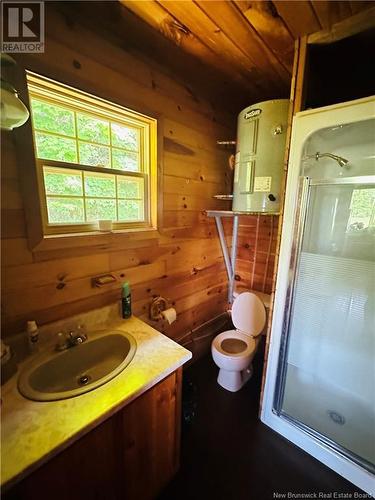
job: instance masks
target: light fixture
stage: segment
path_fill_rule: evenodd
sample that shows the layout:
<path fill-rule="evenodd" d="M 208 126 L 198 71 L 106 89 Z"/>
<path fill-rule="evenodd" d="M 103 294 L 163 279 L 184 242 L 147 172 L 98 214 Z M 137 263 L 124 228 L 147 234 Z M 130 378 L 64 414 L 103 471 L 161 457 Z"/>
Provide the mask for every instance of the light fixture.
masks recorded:
<path fill-rule="evenodd" d="M 23 125 L 29 119 L 29 111 L 23 102 L 19 99 L 17 91 L 9 82 L 2 78 L 1 79 L 1 94 L 0 98 L 1 112 L 1 129 L 8 130 L 12 130 Z M 1 54 L 1 66 L 14 66 L 16 63 L 13 58 L 6 54 Z"/>

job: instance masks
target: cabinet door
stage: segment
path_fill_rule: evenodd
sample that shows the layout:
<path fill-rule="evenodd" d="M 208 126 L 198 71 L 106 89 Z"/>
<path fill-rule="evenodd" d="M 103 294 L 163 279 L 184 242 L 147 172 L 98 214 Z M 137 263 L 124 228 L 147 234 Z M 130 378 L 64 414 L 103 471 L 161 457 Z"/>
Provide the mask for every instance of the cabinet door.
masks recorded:
<path fill-rule="evenodd" d="M 39 500 L 43 498 L 50 498 L 54 500 L 145 500 L 155 498 L 160 491 L 173 476 L 179 465 L 182 368 L 180 368 L 134 401 L 85 435 L 2 495 L 3 500 Z"/>
<path fill-rule="evenodd" d="M 120 455 L 117 463 L 123 463 L 123 474 L 126 479 L 123 485 L 124 498 L 128 499 L 143 500 L 155 498 L 156 493 L 160 491 L 172 477 L 178 468 L 180 433 L 180 392 L 181 384 L 179 380 L 181 372 L 175 372 L 136 401 L 136 404 L 130 406 L 116 415 L 116 425 L 119 435 L 119 440 L 125 444 L 117 450 Z"/>

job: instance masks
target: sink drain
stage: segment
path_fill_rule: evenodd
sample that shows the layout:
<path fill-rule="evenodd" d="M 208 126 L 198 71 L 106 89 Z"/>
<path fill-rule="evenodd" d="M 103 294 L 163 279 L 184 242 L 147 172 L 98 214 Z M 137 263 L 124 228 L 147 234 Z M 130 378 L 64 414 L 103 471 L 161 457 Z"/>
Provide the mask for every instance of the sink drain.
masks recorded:
<path fill-rule="evenodd" d="M 344 425 L 346 421 L 344 416 L 337 412 L 332 410 L 328 410 L 327 412 L 331 420 L 335 423 L 339 425 Z"/>
<path fill-rule="evenodd" d="M 84 386 L 82 385 L 87 385 L 91 379 L 92 378 L 88 375 L 82 375 L 77 379 L 78 385 Z"/>

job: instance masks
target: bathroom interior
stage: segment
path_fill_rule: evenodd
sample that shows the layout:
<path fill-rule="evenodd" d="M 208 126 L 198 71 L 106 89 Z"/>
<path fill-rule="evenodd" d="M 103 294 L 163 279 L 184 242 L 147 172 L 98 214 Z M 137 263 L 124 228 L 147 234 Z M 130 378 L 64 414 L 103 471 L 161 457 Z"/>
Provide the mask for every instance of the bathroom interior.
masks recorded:
<path fill-rule="evenodd" d="M 107 1 L 2 2 L 1 109 L 1 494 L 5 500 L 57 499 L 160 500 L 174 499 L 372 498 L 375 494 L 375 86 L 371 57 L 375 48 L 375 6 L 373 1 L 267 0 L 113 0 Z"/>

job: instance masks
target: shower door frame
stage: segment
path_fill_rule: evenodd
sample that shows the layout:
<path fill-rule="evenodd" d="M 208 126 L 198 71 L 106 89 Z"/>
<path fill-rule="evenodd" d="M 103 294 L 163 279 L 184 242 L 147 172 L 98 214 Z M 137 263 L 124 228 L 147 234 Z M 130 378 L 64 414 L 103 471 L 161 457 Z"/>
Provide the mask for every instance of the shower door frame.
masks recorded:
<path fill-rule="evenodd" d="M 269 351 L 264 392 L 262 402 L 261 420 L 267 425 L 369 494 L 375 495 L 375 476 L 371 473 L 341 453 L 326 440 L 319 439 L 309 428 L 298 425 L 277 412 L 274 408 L 275 393 L 280 375 L 279 370 L 280 351 L 286 347 L 284 331 L 289 321 L 289 310 L 293 292 L 294 272 L 298 259 L 303 230 L 309 183 L 308 178 L 301 178 L 300 167 L 304 144 L 309 136 L 318 130 L 343 124 L 349 124 L 375 117 L 375 97 L 371 97 L 297 113 L 293 120 L 290 156 L 289 160 L 280 252 L 275 294 Z"/>

